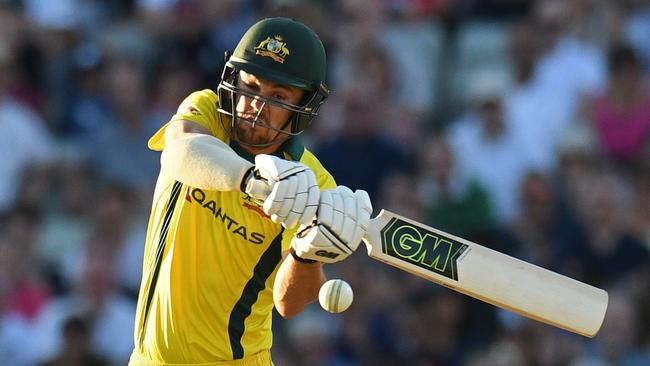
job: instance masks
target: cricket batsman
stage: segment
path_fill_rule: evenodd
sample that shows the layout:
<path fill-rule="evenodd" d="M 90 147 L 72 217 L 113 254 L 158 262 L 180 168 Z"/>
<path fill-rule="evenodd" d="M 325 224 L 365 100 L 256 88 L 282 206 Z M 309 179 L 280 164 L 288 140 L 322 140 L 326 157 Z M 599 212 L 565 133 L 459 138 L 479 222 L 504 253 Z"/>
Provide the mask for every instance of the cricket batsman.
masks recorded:
<path fill-rule="evenodd" d="M 372 207 L 367 193 L 336 185 L 334 179 L 302 144 L 299 136 L 308 126 L 329 94 L 326 84 L 326 55 L 319 37 L 305 25 L 287 18 L 269 18 L 252 25 L 227 59 L 217 91 L 203 90 L 192 93 L 181 103 L 176 114 L 148 141 L 149 148 L 161 152 L 161 170 L 156 184 L 146 240 L 142 280 L 138 300 L 131 365 L 272 365 L 270 351 L 272 344 L 271 320 L 274 306 L 283 317 L 289 318 L 299 313 L 307 303 L 314 301 L 324 280 L 322 264 L 343 260 L 356 249 L 368 226 Z"/>

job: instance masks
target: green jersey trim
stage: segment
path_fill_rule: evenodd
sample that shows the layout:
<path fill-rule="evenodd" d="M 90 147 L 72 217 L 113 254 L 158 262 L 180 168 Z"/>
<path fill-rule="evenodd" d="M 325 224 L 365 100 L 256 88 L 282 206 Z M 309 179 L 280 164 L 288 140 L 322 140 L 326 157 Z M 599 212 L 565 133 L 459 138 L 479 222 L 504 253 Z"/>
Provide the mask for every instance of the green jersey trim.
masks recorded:
<path fill-rule="evenodd" d="M 152 300 L 154 295 L 161 266 L 163 254 L 165 249 L 167 237 L 171 220 L 182 187 L 182 183 L 175 181 L 172 188 L 169 200 L 166 207 L 163 221 L 161 228 L 154 264 L 154 268 L 150 285 L 145 304 L 144 312 L 140 336 L 139 342 L 141 347 L 143 342 L 149 313 Z"/>
<path fill-rule="evenodd" d="M 230 315 L 228 329 L 233 358 L 234 360 L 244 358 L 244 353 L 241 340 L 245 331 L 245 320 L 251 313 L 252 306 L 256 303 L 259 294 L 265 287 L 266 282 L 276 268 L 282 257 L 282 235 L 283 229 L 275 238 L 261 257 L 254 269 L 253 275 L 245 286 L 239 299 L 235 305 Z"/>

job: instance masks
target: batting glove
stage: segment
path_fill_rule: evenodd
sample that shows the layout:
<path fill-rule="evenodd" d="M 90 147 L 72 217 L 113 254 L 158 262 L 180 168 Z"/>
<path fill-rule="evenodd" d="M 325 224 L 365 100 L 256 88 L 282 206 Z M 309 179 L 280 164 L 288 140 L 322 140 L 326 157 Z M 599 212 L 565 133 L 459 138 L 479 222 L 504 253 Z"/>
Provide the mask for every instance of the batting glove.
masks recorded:
<path fill-rule="evenodd" d="M 270 155 L 260 154 L 255 157 L 255 166 L 251 175 L 245 178 L 244 191 L 252 197 L 263 201 L 263 209 L 273 222 L 280 223 L 287 228 L 292 228 L 299 224 L 310 224 L 316 216 L 320 193 L 314 174 L 308 167 L 301 163 L 286 160 Z"/>
<path fill-rule="evenodd" d="M 323 191 L 320 197 L 317 220 L 310 225 L 301 226 L 291 243 L 292 249 L 299 258 L 327 263 L 333 263 L 343 260 L 356 250 L 368 228 L 372 207 L 368 193 L 362 190 L 358 190 L 353 193 L 350 189 L 344 186 L 340 186 L 335 189 Z"/>

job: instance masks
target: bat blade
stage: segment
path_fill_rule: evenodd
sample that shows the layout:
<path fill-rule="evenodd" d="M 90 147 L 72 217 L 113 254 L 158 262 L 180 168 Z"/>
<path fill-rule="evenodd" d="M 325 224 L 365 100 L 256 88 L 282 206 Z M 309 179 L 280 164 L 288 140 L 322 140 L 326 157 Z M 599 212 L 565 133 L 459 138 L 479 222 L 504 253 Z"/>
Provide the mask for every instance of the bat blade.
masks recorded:
<path fill-rule="evenodd" d="M 364 239 L 370 257 L 493 305 L 513 311 L 523 316 L 589 337 L 595 336 L 602 325 L 608 304 L 608 293 L 603 290 L 444 232 L 383 209 L 378 216 L 371 220 L 370 228 Z"/>

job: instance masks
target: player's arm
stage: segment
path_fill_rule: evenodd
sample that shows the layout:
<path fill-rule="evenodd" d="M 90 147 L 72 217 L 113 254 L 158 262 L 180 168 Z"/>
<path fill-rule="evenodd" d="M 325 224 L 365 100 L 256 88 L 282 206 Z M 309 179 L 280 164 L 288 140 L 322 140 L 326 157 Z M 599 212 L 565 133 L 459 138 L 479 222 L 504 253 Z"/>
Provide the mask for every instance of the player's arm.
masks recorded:
<path fill-rule="evenodd" d="M 321 286 L 325 280 L 321 262 L 313 261 L 298 260 L 292 255 L 286 252 L 285 257 L 277 273 L 273 291 L 275 308 L 281 316 L 286 319 L 290 318 L 300 313 L 306 305 L 316 300 Z"/>
<path fill-rule="evenodd" d="M 185 120 L 179 120 L 170 123 L 165 130 L 165 147 L 162 152 L 161 159 L 161 170 L 175 179 L 190 186 L 210 190 L 227 191 L 240 190 L 241 184 L 247 173 L 254 165 L 239 156 L 225 143 L 212 135 L 210 131 L 205 127 L 193 122 Z"/>
<path fill-rule="evenodd" d="M 303 164 L 282 159 L 274 156 L 261 154 L 256 156 L 254 165 L 238 155 L 225 143 L 212 135 L 208 129 L 196 123 L 185 120 L 178 120 L 169 124 L 165 131 L 165 145 L 161 157 L 162 171 L 183 183 L 191 186 L 208 190 L 227 191 L 242 191 L 256 198 L 264 197 L 263 209 L 275 223 L 281 223 L 288 228 L 301 224 L 307 224 L 315 217 L 319 198 L 319 191 L 313 172 Z"/>

